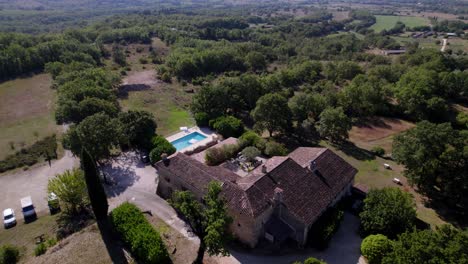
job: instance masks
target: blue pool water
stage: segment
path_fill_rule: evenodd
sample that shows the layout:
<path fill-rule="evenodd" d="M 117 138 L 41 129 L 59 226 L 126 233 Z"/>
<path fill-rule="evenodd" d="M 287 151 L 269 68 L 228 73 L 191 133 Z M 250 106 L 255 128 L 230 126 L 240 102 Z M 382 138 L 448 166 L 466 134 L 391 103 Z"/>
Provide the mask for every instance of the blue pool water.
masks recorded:
<path fill-rule="evenodd" d="M 193 132 L 193 133 L 187 135 L 174 141 L 170 142 L 177 150 L 178 151 L 182 150 L 192 145 L 189 141 L 193 139 L 198 141 L 196 142 L 198 142 L 206 138 L 207 137 L 197 132 Z"/>

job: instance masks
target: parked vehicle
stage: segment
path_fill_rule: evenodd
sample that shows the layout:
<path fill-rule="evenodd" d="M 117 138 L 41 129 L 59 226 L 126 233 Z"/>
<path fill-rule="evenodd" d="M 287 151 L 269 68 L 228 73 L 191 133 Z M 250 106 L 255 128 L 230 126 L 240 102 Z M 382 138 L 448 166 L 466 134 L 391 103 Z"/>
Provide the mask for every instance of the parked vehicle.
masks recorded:
<path fill-rule="evenodd" d="M 24 218 L 25 222 L 27 222 L 35 220 L 37 217 L 34 206 L 32 202 L 32 200 L 30 196 L 26 196 L 28 197 L 23 197 L 21 200 L 21 205 L 22 211 Z"/>
<path fill-rule="evenodd" d="M 7 228 L 11 227 L 16 225 L 16 218 L 13 209 L 9 208 L 3 211 L 3 217 L 4 227 Z"/>
<path fill-rule="evenodd" d="M 48 204 L 49 210 L 51 215 L 56 213 L 60 211 L 60 206 L 58 198 L 56 194 L 52 192 L 48 194 Z"/>

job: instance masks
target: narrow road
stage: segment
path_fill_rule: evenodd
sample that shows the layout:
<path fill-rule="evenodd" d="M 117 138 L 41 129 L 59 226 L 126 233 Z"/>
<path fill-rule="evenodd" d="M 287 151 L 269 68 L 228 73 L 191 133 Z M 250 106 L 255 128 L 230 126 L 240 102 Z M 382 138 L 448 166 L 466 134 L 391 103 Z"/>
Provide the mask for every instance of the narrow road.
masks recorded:
<path fill-rule="evenodd" d="M 151 166 L 145 166 L 139 159 L 138 155 L 132 152 L 128 152 L 123 154 L 101 169 L 105 172 L 112 183 L 111 185 L 106 185 L 106 192 L 108 196 L 110 210 L 127 201 L 134 203 L 143 210 L 148 211 L 157 216 L 173 228 L 178 231 L 190 240 L 199 241 L 198 237 L 192 234 L 186 223 L 179 218 L 173 208 L 163 199 L 156 194 L 157 178 L 157 171 Z"/>
<path fill-rule="evenodd" d="M 65 151 L 65 155 L 61 159 L 52 161 L 51 166 L 47 163 L 41 165 L 25 171 L 18 171 L 0 176 L 0 184 L 1 188 L 0 197 L 0 208 L 2 211 L 7 208 L 12 208 L 14 209 L 18 219 L 22 219 L 20 201 L 20 199 L 26 196 L 31 196 L 34 205 L 35 205 L 37 214 L 43 213 L 48 211 L 47 200 L 47 185 L 49 178 L 53 177 L 57 174 L 63 173 L 65 171 L 76 167 L 79 163 L 78 159 L 74 157 L 70 151 Z"/>
<path fill-rule="evenodd" d="M 443 39 L 443 43 L 442 47 L 440 51 L 443 52 L 445 51 L 447 44 L 448 40 L 445 38 Z"/>

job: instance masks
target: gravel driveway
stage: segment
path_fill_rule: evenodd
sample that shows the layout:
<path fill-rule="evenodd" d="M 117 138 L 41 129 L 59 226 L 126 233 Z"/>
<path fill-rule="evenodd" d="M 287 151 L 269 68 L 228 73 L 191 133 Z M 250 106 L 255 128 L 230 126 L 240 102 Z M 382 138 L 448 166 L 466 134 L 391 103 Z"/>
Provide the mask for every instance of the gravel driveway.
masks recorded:
<path fill-rule="evenodd" d="M 0 208 L 2 211 L 7 208 L 13 208 L 15 211 L 17 219 L 22 219 L 20 199 L 26 196 L 31 196 L 34 205 L 35 205 L 37 214 L 43 214 L 48 212 L 47 199 L 47 187 L 48 179 L 58 174 L 62 173 L 66 170 L 71 169 L 79 164 L 78 158 L 73 157 L 70 151 L 66 151 L 64 156 L 58 160 L 52 161 L 50 168 L 47 162 L 37 167 L 32 168 L 26 171 L 20 171 L 0 176 L 0 184 L 1 188 L 0 193 Z"/>
<path fill-rule="evenodd" d="M 198 241 L 198 237 L 194 236 L 189 230 L 187 226 L 177 215 L 173 208 L 163 199 L 156 194 L 157 178 L 157 171 L 151 166 L 146 166 L 140 160 L 137 154 L 133 152 L 126 152 L 113 160 L 102 168 L 112 183 L 105 186 L 109 201 L 109 210 L 111 210 L 125 201 L 129 201 L 135 204 L 143 210 L 148 210 L 160 218 L 174 229 L 178 231 L 190 240 Z"/>

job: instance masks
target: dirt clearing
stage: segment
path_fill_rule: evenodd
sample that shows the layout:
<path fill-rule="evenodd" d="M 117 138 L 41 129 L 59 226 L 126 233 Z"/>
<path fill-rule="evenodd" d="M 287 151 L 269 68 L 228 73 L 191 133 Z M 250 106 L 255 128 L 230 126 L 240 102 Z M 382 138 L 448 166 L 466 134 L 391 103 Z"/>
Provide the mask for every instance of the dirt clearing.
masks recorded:
<path fill-rule="evenodd" d="M 52 81 L 51 77 L 47 74 L 40 74 L 26 78 L 20 78 L 13 80 L 0 83 L 0 159 L 4 158 L 8 155 L 25 147 L 31 145 L 38 140 L 58 132 L 59 127 L 55 123 L 54 117 L 55 91 L 50 88 Z"/>
<path fill-rule="evenodd" d="M 365 149 L 370 150 L 375 146 L 379 146 L 385 149 L 389 154 L 391 151 L 391 147 L 393 139 L 393 136 L 397 134 L 407 130 L 415 126 L 414 124 L 407 121 L 401 119 L 391 118 L 385 118 L 377 118 L 367 123 L 355 126 L 354 125 L 349 134 L 350 141 L 354 143 L 358 146 Z"/>

